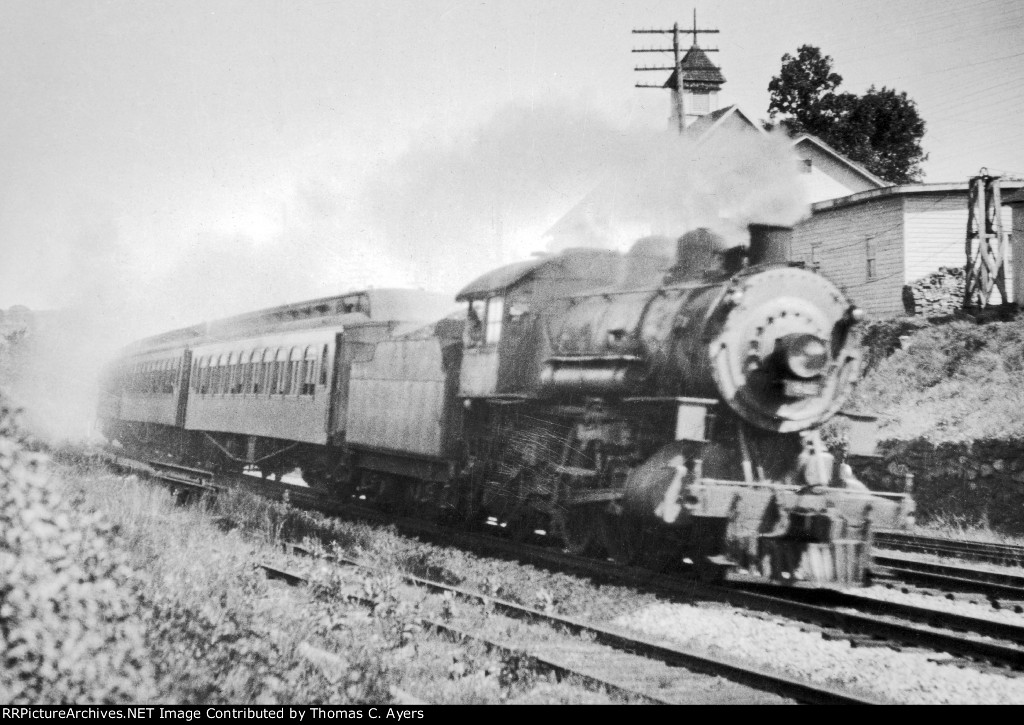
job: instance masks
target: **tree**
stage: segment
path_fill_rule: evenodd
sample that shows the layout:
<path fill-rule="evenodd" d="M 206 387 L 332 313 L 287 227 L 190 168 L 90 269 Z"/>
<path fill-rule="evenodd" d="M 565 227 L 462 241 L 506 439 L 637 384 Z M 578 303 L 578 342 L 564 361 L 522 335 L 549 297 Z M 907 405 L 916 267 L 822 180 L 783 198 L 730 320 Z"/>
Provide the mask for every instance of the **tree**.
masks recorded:
<path fill-rule="evenodd" d="M 884 87 L 877 89 L 873 86 L 862 96 L 846 92 L 836 92 L 843 78 L 832 70 L 832 58 L 822 54 L 818 47 L 804 45 L 799 48 L 795 58 L 788 53 L 783 56 L 780 74 L 772 78 L 768 87 L 770 94 L 769 113 L 773 121 L 778 115 L 791 134 L 806 132 L 815 135 L 873 173 L 891 183 L 898 184 L 919 181 L 922 175 L 920 164 L 928 158 L 920 143 L 925 131 L 925 123 L 918 113 L 916 104 L 905 93 Z"/>

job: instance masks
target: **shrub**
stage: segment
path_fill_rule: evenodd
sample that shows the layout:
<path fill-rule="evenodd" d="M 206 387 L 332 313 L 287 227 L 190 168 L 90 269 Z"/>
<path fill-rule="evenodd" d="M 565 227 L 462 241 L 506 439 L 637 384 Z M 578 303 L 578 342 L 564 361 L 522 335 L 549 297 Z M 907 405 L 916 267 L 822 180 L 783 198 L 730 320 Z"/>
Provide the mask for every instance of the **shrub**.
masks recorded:
<path fill-rule="evenodd" d="M 125 703 L 147 698 L 153 688 L 152 672 L 147 663 L 143 627 L 133 618 L 136 608 L 134 579 L 124 557 L 113 544 L 114 533 L 100 515 L 78 513 L 53 490 L 48 479 L 47 457 L 29 450 L 13 411 L 0 398 L 0 703 Z"/>

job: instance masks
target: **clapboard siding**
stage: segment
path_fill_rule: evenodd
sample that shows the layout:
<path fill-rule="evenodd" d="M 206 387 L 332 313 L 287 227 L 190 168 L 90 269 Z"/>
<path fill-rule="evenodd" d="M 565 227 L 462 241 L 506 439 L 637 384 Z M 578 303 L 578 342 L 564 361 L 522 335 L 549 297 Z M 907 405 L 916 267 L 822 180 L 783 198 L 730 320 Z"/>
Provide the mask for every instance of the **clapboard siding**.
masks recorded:
<path fill-rule="evenodd" d="M 1012 206 L 1012 223 L 1011 248 L 1020 249 L 1024 244 L 1024 202 Z M 1024 254 L 1020 254 L 1014 257 L 1012 267 L 1014 271 L 1015 284 L 1010 288 L 1014 289 L 1014 300 L 1024 300 Z"/>
<path fill-rule="evenodd" d="M 794 150 L 802 162 L 801 167 L 802 171 L 801 178 L 809 203 L 842 197 L 860 192 L 879 188 L 879 184 L 855 170 L 847 163 L 826 152 L 815 143 L 806 138 L 794 144 Z"/>
<path fill-rule="evenodd" d="M 902 197 L 872 199 L 867 203 L 821 210 L 795 227 L 792 238 L 791 257 L 794 261 L 804 261 L 810 269 L 816 263 L 818 271 L 842 289 L 856 303 L 874 316 L 885 317 L 903 314 L 902 293 L 905 278 L 903 244 L 904 222 Z M 869 240 L 874 244 L 875 262 L 875 277 L 867 280 L 867 257 Z"/>
<path fill-rule="evenodd" d="M 906 234 L 905 239 L 906 273 L 905 282 L 909 284 L 935 271 L 940 267 L 963 267 L 965 263 L 965 240 L 968 215 L 966 188 L 963 194 L 917 195 L 905 199 Z M 1010 232 L 1012 221 L 1010 209 L 1003 207 L 1002 214 L 1004 232 Z M 1008 293 L 1012 288 L 1012 252 L 1011 248 L 1007 284 Z"/>

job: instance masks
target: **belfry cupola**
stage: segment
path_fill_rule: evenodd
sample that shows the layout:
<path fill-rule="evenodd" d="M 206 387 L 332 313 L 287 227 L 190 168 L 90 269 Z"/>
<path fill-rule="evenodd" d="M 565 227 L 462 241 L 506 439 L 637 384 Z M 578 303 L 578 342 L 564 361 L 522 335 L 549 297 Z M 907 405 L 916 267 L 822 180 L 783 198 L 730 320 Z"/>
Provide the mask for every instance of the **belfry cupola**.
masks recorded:
<path fill-rule="evenodd" d="M 682 108 L 684 116 L 684 126 L 690 125 L 693 121 L 718 109 L 718 93 L 725 80 L 721 70 L 711 62 L 706 52 L 698 46 L 695 42 L 682 58 L 678 66 L 663 86 L 673 91 L 672 120 L 674 125 L 678 123 L 678 113 Z M 678 93 L 682 94 L 681 104 L 675 97 Z"/>

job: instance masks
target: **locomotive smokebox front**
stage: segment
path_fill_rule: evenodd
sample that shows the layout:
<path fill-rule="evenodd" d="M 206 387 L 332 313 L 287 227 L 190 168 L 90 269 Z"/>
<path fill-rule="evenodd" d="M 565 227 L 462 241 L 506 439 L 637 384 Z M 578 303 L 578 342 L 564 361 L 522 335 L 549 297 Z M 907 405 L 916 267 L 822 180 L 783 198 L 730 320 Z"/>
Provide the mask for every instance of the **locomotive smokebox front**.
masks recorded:
<path fill-rule="evenodd" d="M 783 433 L 796 432 L 816 427 L 838 412 L 860 375 L 860 352 L 850 332 L 863 313 L 851 306 L 836 287 L 825 278 L 804 269 L 786 266 L 772 266 L 736 276 L 725 289 L 717 314 L 706 331 L 703 346 L 718 393 L 735 413 L 760 429 Z"/>

